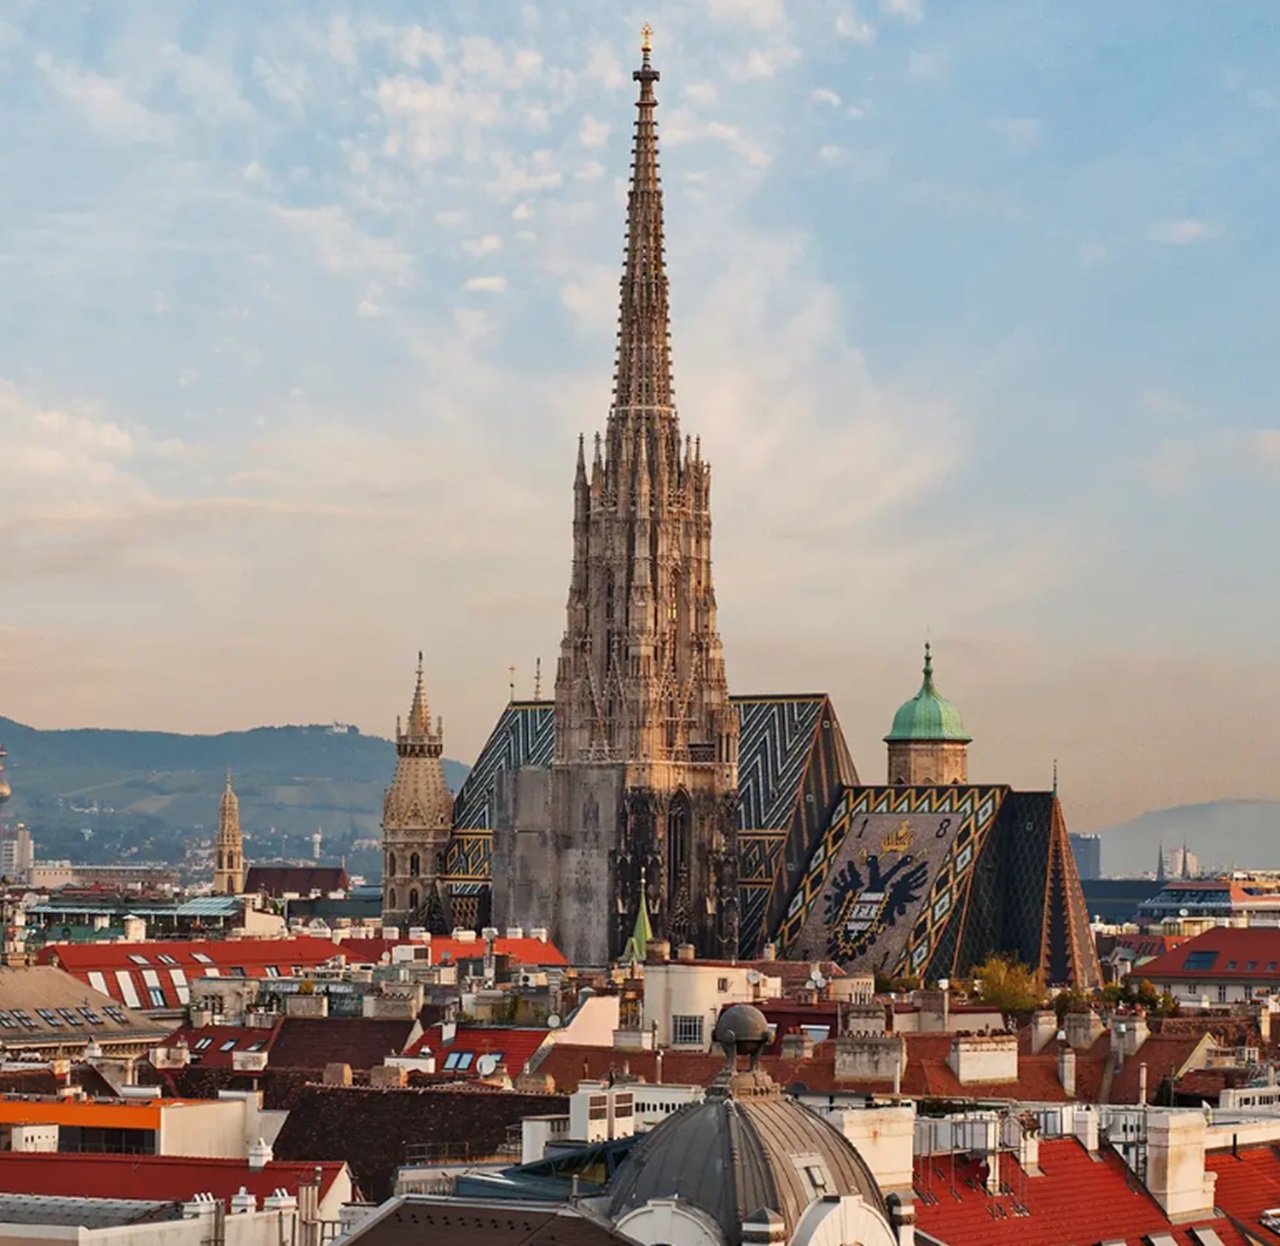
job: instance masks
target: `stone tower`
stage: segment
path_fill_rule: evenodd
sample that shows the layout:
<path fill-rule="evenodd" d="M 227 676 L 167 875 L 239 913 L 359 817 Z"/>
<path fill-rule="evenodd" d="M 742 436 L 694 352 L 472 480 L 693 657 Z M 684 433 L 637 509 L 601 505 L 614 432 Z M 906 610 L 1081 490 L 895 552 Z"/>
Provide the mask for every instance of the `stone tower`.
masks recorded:
<path fill-rule="evenodd" d="M 556 867 L 554 928 L 559 945 L 573 963 L 602 963 L 621 954 L 646 893 L 655 936 L 692 944 L 705 957 L 737 953 L 737 810 L 738 720 L 729 698 L 712 581 L 710 471 L 698 443 L 681 437 L 672 384 L 662 189 L 658 168 L 655 82 L 646 27 L 637 104 L 612 404 L 603 439 L 596 435 L 590 471 L 580 437 L 574 484 L 573 561 L 564 633 L 555 684 L 556 750 L 551 782 L 551 833 Z"/>
<path fill-rule="evenodd" d="M 218 830 L 216 834 L 214 851 L 215 861 L 213 891 L 218 894 L 237 895 L 243 892 L 245 873 L 242 836 L 240 825 L 238 799 L 232 788 L 231 775 L 228 771 L 225 789 L 220 801 Z"/>
<path fill-rule="evenodd" d="M 443 731 L 441 720 L 432 728 L 424 684 L 423 661 L 419 652 L 415 688 L 407 725 L 397 720 L 397 764 L 392 784 L 385 792 L 382 823 L 383 843 L 383 921 L 389 924 L 426 923 L 425 916 L 433 902 L 452 823 L 453 799 L 444 778 L 442 765 Z"/>
<path fill-rule="evenodd" d="M 895 715 L 890 733 L 884 738 L 888 748 L 888 780 L 889 785 L 930 786 L 968 783 L 967 747 L 973 741 L 965 729 L 957 708 L 938 693 L 934 684 L 931 648 L 926 642 L 922 685 L 915 697 L 903 704 Z"/>

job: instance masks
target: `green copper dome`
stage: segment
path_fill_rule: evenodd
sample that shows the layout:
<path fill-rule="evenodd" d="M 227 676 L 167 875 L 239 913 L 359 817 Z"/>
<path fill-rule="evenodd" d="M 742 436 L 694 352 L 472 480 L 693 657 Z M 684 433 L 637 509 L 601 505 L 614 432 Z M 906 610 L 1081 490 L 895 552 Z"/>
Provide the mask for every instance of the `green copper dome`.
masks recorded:
<path fill-rule="evenodd" d="M 971 743 L 971 738 L 965 729 L 957 708 L 939 694 L 934 686 L 930 645 L 926 642 L 923 684 L 918 693 L 900 707 L 895 715 L 890 733 L 884 738 L 886 743 L 909 741 Z"/>

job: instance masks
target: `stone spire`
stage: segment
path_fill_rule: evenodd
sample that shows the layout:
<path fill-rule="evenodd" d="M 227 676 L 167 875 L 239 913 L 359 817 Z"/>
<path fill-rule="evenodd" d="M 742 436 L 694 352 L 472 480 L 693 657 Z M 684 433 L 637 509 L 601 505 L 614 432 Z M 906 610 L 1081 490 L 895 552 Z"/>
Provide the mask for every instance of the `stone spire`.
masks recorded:
<path fill-rule="evenodd" d="M 397 763 L 393 781 L 385 793 L 382 823 L 384 856 L 383 883 L 385 920 L 399 922 L 412 919 L 427 901 L 436 884 L 452 825 L 453 798 L 445 782 L 442 764 L 443 730 L 440 719 L 432 726 L 425 686 L 423 654 L 419 651 L 414 692 L 407 721 L 397 725 L 396 745 Z"/>
<path fill-rule="evenodd" d="M 567 862 L 607 816 L 588 812 L 603 799 L 587 789 L 606 781 L 619 800 L 604 837 L 618 835 L 608 879 L 578 914 L 575 899 L 560 905 L 559 945 L 575 962 L 602 964 L 622 953 L 643 875 L 658 937 L 694 942 L 704 956 L 737 954 L 736 856 L 738 719 L 729 697 L 716 611 L 711 558 L 710 469 L 697 442 L 681 438 L 673 396 L 662 191 L 658 168 L 655 85 L 660 77 L 651 62 L 651 32 L 645 28 L 638 85 L 613 390 L 603 439 L 597 437 L 589 470 L 585 438 L 578 445 L 574 475 L 573 559 L 565 630 L 555 678 L 556 766 L 622 768 L 612 776 L 558 781 L 551 815 Z M 541 915 L 500 907 L 499 925 L 545 922 L 547 900 Z M 548 897 L 584 891 L 567 878 L 539 893 Z"/>
<path fill-rule="evenodd" d="M 232 777 L 228 769 L 225 788 L 220 801 L 219 820 L 214 849 L 215 863 L 213 891 L 222 894 L 239 894 L 243 891 L 245 874 L 238 799 L 232 787 Z"/>

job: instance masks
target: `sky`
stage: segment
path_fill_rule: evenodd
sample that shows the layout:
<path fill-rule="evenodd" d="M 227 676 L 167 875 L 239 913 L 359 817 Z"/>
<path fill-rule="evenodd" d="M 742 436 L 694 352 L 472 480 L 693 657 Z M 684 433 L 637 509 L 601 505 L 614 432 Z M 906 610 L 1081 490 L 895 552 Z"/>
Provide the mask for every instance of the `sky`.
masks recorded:
<path fill-rule="evenodd" d="M 918 688 L 923 640 L 933 641 L 938 682 L 972 732 L 971 778 L 1046 788 L 1057 757 L 1069 824 L 1086 831 L 1183 801 L 1280 796 L 1275 707 L 1280 701 L 1280 441 L 1276 215 L 1280 178 L 1280 40 L 1273 0 L 1077 0 L 651 0 L 650 4 L 249 0 L 6 1 L 0 17 L 0 713 L 42 727 L 103 726 L 213 732 L 269 723 L 346 721 L 385 736 L 408 706 L 419 648 L 451 757 L 472 761 L 509 694 L 530 695 L 539 656 L 548 693 L 565 616 L 575 439 L 607 418 L 640 24 L 653 22 L 679 415 L 713 464 L 716 582 L 732 692 L 830 692 L 864 781 L 884 781 L 884 736 L 896 706 Z"/>

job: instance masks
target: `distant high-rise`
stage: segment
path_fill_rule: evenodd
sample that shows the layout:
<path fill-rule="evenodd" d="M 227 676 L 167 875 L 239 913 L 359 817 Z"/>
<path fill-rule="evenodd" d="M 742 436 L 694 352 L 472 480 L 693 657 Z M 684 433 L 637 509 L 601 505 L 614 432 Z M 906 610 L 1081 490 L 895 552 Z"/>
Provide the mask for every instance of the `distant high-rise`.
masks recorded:
<path fill-rule="evenodd" d="M 213 889 L 215 893 L 231 895 L 240 894 L 244 889 L 245 868 L 238 799 L 232 787 L 231 775 L 228 771 L 225 789 L 220 800 L 219 819 L 214 848 L 215 861 Z"/>
<path fill-rule="evenodd" d="M 1102 838 L 1096 834 L 1071 833 L 1069 837 L 1079 876 L 1083 880 L 1094 880 L 1102 877 Z"/>
<path fill-rule="evenodd" d="M 555 940 L 573 962 L 601 964 L 622 952 L 645 894 L 655 934 L 677 943 L 690 942 L 704 956 L 734 955 L 738 949 L 737 808 L 739 721 L 730 701 L 717 622 L 711 555 L 710 469 L 698 443 L 680 435 L 672 378 L 662 187 L 658 169 L 655 82 L 646 31 L 641 65 L 632 76 L 639 83 L 613 391 L 604 437 L 596 437 L 589 471 L 585 443 L 579 441 L 574 487 L 573 560 L 564 633 L 555 683 L 555 754 L 549 795 L 517 791 L 513 832 L 550 820 L 550 836 L 526 853 L 514 852 L 495 892 L 495 918 L 501 926 L 550 922 Z"/>
<path fill-rule="evenodd" d="M 390 924 L 432 924 L 431 909 L 438 899 L 437 884 L 452 825 L 453 799 L 445 781 L 442 767 L 443 725 L 438 719 L 433 731 L 425 688 L 423 657 L 419 652 L 415 687 L 408 720 L 403 729 L 398 718 L 396 739 L 397 763 L 392 785 L 385 791 L 382 824 L 383 850 L 383 920 Z"/>

